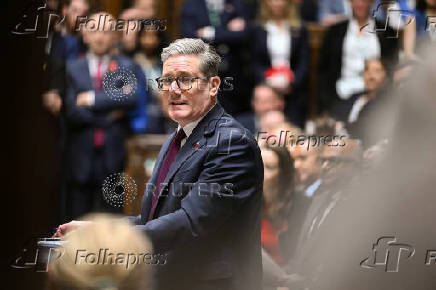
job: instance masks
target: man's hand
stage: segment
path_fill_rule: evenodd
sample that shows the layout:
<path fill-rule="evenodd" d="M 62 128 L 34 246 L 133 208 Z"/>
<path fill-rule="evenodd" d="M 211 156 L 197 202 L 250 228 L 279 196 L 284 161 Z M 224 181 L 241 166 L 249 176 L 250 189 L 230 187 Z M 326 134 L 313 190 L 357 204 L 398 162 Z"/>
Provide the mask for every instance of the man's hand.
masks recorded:
<path fill-rule="evenodd" d="M 87 221 L 76 221 L 74 220 L 70 222 L 65 224 L 60 225 L 57 229 L 57 230 L 53 236 L 53 238 L 57 237 L 61 238 L 62 237 L 68 232 L 83 227 L 92 223 L 93 222 Z"/>
<path fill-rule="evenodd" d="M 57 90 L 46 91 L 42 96 L 43 98 L 43 103 L 44 105 L 52 114 L 57 115 L 59 114 L 61 108 L 62 102 L 61 98 Z"/>
<path fill-rule="evenodd" d="M 243 31 L 245 27 L 245 21 L 243 18 L 239 17 L 232 19 L 227 25 L 228 30 L 235 32 Z"/>
<path fill-rule="evenodd" d="M 79 106 L 88 107 L 92 106 L 94 102 L 93 97 L 92 91 L 87 91 L 78 94 L 76 100 L 76 105 Z"/>

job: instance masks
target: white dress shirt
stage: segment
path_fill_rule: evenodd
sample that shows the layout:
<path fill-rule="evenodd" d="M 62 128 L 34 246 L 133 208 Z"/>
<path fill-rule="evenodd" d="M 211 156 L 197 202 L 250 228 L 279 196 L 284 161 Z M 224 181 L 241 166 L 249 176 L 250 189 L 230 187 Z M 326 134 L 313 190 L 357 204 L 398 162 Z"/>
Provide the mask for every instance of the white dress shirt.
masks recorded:
<path fill-rule="evenodd" d="M 369 25 L 361 31 L 361 29 L 355 19 L 351 19 L 349 23 L 346 35 L 343 44 L 341 77 L 336 83 L 336 89 L 340 98 L 346 100 L 352 95 L 360 92 L 364 90 L 365 86 L 362 74 L 364 70 L 364 64 L 367 59 L 379 58 L 381 54 L 380 44 L 377 35 L 368 31 L 373 29 L 375 24 L 373 19 L 368 20 Z"/>
<path fill-rule="evenodd" d="M 96 78 L 98 67 L 99 62 L 101 61 L 101 66 L 100 68 L 102 81 L 104 76 L 104 75 L 109 65 L 110 60 L 110 56 L 109 55 L 99 56 L 89 51 L 86 55 L 88 62 L 88 67 L 90 75 L 93 80 Z M 91 91 L 90 94 L 90 103 L 93 105 L 95 102 L 95 91 Z"/>
<path fill-rule="evenodd" d="M 185 144 L 187 140 L 199 123 L 212 109 L 216 104 L 210 108 L 208 112 L 207 112 L 202 116 L 198 119 L 185 125 L 183 128 L 184 131 L 186 136 L 185 138 L 181 140 L 181 148 Z M 180 127 L 182 126 L 178 125 L 177 132 L 182 128 Z"/>
<path fill-rule="evenodd" d="M 271 21 L 267 21 L 265 25 L 265 29 L 267 32 L 267 46 L 268 52 L 270 56 L 271 62 L 272 67 L 281 66 L 285 66 L 290 67 L 291 38 L 291 34 L 289 25 L 286 21 L 283 26 L 279 27 L 275 22 Z"/>

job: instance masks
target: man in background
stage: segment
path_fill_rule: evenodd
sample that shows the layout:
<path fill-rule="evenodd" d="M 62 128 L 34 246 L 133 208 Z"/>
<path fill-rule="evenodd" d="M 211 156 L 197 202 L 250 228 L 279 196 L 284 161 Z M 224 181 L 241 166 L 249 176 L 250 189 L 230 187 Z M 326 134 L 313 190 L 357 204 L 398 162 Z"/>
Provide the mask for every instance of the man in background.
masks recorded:
<path fill-rule="evenodd" d="M 65 112 L 69 134 L 68 155 L 69 159 L 67 172 L 70 195 L 71 218 L 76 218 L 91 211 L 102 210 L 114 211 L 115 207 L 111 207 L 103 200 L 102 189 L 103 180 L 111 174 L 121 173 L 124 167 L 125 155 L 124 143 L 128 133 L 128 125 L 127 112 L 135 107 L 138 93 L 142 88 L 139 83 L 136 89 L 123 83 L 108 83 L 111 88 L 121 85 L 120 89 L 124 93 L 117 95 L 110 95 L 107 90 L 103 89 L 103 79 L 107 73 L 114 73 L 122 67 L 127 71 L 135 71 L 132 61 L 121 56 L 113 57 L 109 54 L 116 33 L 112 28 L 109 20 L 114 18 L 109 15 L 106 22 L 106 26 L 91 30 L 85 26 L 83 30 L 84 40 L 89 47 L 86 56 L 82 59 L 70 62 L 67 67 L 67 88 L 65 102 Z M 90 16 L 89 21 L 97 21 L 100 15 L 104 17 L 108 13 L 100 12 Z M 115 82 L 116 80 L 108 79 L 109 82 Z"/>

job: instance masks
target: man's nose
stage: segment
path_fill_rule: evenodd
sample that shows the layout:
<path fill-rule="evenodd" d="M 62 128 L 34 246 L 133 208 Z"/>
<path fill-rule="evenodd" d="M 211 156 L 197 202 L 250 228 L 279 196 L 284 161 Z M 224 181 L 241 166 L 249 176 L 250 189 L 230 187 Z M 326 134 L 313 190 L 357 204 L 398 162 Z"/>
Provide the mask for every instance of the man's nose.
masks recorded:
<path fill-rule="evenodd" d="M 175 93 L 179 95 L 181 94 L 181 90 L 178 85 L 176 80 L 174 80 L 171 84 L 169 90 L 171 93 Z"/>

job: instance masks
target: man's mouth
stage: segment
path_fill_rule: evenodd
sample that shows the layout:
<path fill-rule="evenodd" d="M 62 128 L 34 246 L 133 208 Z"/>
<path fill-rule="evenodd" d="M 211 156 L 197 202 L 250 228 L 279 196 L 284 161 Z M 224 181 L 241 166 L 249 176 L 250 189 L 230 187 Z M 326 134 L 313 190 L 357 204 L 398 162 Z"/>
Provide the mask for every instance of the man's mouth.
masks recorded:
<path fill-rule="evenodd" d="M 183 101 L 170 101 L 170 105 L 186 105 L 187 103 Z"/>

